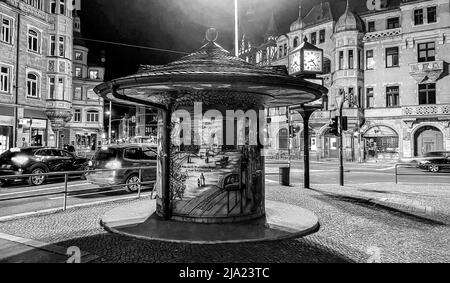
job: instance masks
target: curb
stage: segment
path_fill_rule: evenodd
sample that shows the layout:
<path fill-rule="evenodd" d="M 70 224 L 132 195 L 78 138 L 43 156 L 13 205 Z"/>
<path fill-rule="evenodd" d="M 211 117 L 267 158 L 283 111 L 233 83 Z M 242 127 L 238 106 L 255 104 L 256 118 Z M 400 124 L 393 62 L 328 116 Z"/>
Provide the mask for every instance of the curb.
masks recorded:
<path fill-rule="evenodd" d="M 423 218 L 424 220 L 428 220 L 438 222 L 445 225 L 450 225 L 450 215 L 442 211 L 436 209 L 432 207 L 419 205 L 413 205 L 396 201 L 391 201 L 386 198 L 381 198 L 379 199 L 362 196 L 363 195 L 344 193 L 337 193 L 325 191 L 318 189 L 310 189 L 316 192 L 326 195 L 332 195 L 339 198 L 349 198 L 357 200 L 366 202 L 366 203 L 375 205 L 406 214 L 416 217 Z"/>

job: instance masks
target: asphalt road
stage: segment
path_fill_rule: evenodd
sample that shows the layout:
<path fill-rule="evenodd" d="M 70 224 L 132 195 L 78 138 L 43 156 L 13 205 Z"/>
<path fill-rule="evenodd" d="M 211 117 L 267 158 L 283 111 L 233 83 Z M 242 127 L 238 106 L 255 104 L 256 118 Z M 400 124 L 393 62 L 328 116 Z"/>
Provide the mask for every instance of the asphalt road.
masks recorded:
<path fill-rule="evenodd" d="M 369 164 L 348 163 L 344 165 L 344 179 L 346 184 L 391 183 L 395 183 L 395 165 Z M 405 168 L 401 167 L 397 170 L 399 174 L 398 179 L 399 184 L 450 184 L 450 169 L 436 174 L 415 168 Z M 311 165 L 311 175 L 310 173 L 311 184 L 339 184 L 339 164 L 335 162 L 321 163 L 313 162 Z M 266 167 L 266 182 L 275 183 L 279 183 L 279 166 L 287 166 L 287 163 L 281 164 L 272 164 L 268 163 Z M 303 167 L 303 163 L 297 162 L 291 163 L 291 183 L 302 183 L 304 175 Z"/>
<path fill-rule="evenodd" d="M 17 183 L 13 185 L 5 187 L 0 187 L 0 220 L 10 216 L 31 213 L 39 211 L 54 209 L 62 209 L 64 202 L 64 183 L 59 180 L 55 180 L 43 186 L 31 187 L 24 183 Z M 68 193 L 67 205 L 68 207 L 86 204 L 99 203 L 129 198 L 134 198 L 138 195 L 128 193 L 122 189 L 114 190 L 102 188 L 79 179 L 73 179 L 68 184 Z M 345 184 L 391 183 L 395 182 L 395 169 L 394 165 L 358 164 L 345 164 Z M 433 174 L 414 168 L 402 168 L 398 171 L 403 174 L 420 174 L 418 175 L 399 176 L 399 183 L 420 184 L 450 184 L 450 171 L 437 174 Z M 338 164 L 333 162 L 321 163 L 313 162 L 311 165 L 311 184 L 338 184 L 339 180 L 339 168 Z M 266 169 L 266 183 L 275 184 L 279 182 L 279 168 L 283 164 L 267 164 Z M 295 184 L 303 182 L 303 163 L 299 162 L 293 162 L 291 170 L 291 183 Z M 143 189 L 143 196 L 150 194 L 150 191 Z"/>

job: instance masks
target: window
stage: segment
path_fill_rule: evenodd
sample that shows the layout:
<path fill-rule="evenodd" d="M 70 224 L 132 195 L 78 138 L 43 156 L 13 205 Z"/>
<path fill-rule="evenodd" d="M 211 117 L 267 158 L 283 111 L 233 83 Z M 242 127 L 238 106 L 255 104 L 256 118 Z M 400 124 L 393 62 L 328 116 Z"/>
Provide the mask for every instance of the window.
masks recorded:
<path fill-rule="evenodd" d="M 366 53 L 366 69 L 369 70 L 373 70 L 375 65 L 374 56 L 374 51 L 372 50 L 367 50 Z"/>
<path fill-rule="evenodd" d="M 393 47 L 391 48 L 386 48 L 386 66 L 387 68 L 394 67 L 398 67 L 399 65 L 399 48 L 397 47 Z"/>
<path fill-rule="evenodd" d="M 82 87 L 78 86 L 77 85 L 74 89 L 74 98 L 72 99 L 77 100 L 82 100 Z"/>
<path fill-rule="evenodd" d="M 75 60 L 80 61 L 84 60 L 83 59 L 83 54 L 80 52 L 75 52 Z"/>
<path fill-rule="evenodd" d="M 129 148 L 124 151 L 124 157 L 125 159 L 136 160 L 141 160 L 141 150 L 138 148 Z"/>
<path fill-rule="evenodd" d="M 97 70 L 90 70 L 89 75 L 90 79 L 99 79 L 99 71 Z M 258 64 L 261 58 L 261 54 L 259 51 L 257 54 L 257 62 Z"/>
<path fill-rule="evenodd" d="M 371 21 L 369 22 L 368 23 L 368 32 L 375 32 L 375 21 Z"/>
<path fill-rule="evenodd" d="M 311 33 L 311 44 L 316 45 L 317 41 L 317 36 L 316 32 L 312 32 L 314 33 Z"/>
<path fill-rule="evenodd" d="M 55 14 L 57 13 L 57 6 L 56 1 L 58 0 L 50 0 L 50 13 Z"/>
<path fill-rule="evenodd" d="M 64 57 L 65 55 L 65 38 L 61 36 L 59 38 L 59 45 L 58 49 L 59 51 L 59 55 L 60 57 Z"/>
<path fill-rule="evenodd" d="M 11 74 L 10 67 L 0 66 L 0 92 L 10 93 L 10 90 Z"/>
<path fill-rule="evenodd" d="M 96 111 L 88 111 L 87 114 L 87 122 L 92 123 L 99 122 L 99 113 Z"/>
<path fill-rule="evenodd" d="M 62 77 L 58 78 L 58 91 L 59 99 L 65 100 L 65 87 L 64 78 L 60 78 Z"/>
<path fill-rule="evenodd" d="M 435 7 L 428 7 L 427 10 L 427 22 L 430 23 L 436 23 L 437 21 L 437 8 Z"/>
<path fill-rule="evenodd" d="M 323 69 L 324 74 L 328 74 L 331 73 L 331 60 L 327 59 L 329 58 L 324 58 Z"/>
<path fill-rule="evenodd" d="M 38 53 L 39 51 L 39 34 L 37 31 L 30 29 L 28 32 L 28 50 L 31 51 Z"/>
<path fill-rule="evenodd" d="M 42 2 L 44 1 L 40 0 L 29 0 L 25 1 L 28 2 L 26 3 L 38 9 L 42 10 Z"/>
<path fill-rule="evenodd" d="M 299 44 L 299 38 L 297 37 L 294 38 L 293 47 L 296 48 Z"/>
<path fill-rule="evenodd" d="M 75 70 L 75 77 L 80 78 L 82 77 L 82 69 L 80 67 L 76 67 Z"/>
<path fill-rule="evenodd" d="M 339 53 L 339 70 L 342 70 L 343 69 L 344 61 L 344 53 L 345 52 L 341 51 Z"/>
<path fill-rule="evenodd" d="M 348 68 L 350 69 L 354 69 L 354 52 L 353 50 L 349 50 L 348 53 Z"/>
<path fill-rule="evenodd" d="M 56 36 L 52 35 L 50 37 L 50 56 L 56 56 Z"/>
<path fill-rule="evenodd" d="M 277 57 L 282 58 L 283 54 L 283 48 L 280 44 L 279 49 L 279 56 Z"/>
<path fill-rule="evenodd" d="M 386 99 L 387 107 L 395 107 L 399 106 L 399 87 L 397 86 L 393 86 L 391 87 L 387 87 L 386 90 Z"/>
<path fill-rule="evenodd" d="M 319 36 L 319 43 L 324 43 L 325 41 L 325 33 L 326 33 L 325 29 L 321 30 L 320 29 Z"/>
<path fill-rule="evenodd" d="M 81 122 L 81 109 L 75 109 L 74 114 L 74 122 Z"/>
<path fill-rule="evenodd" d="M 366 107 L 369 108 L 373 108 L 374 106 L 374 89 L 372 88 L 367 88 L 366 93 Z"/>
<path fill-rule="evenodd" d="M 430 104 L 436 104 L 436 85 L 433 83 L 429 83 L 431 84 L 420 84 L 419 87 L 419 105 Z"/>
<path fill-rule="evenodd" d="M 287 44 L 284 44 L 284 56 L 287 56 L 288 48 Z"/>
<path fill-rule="evenodd" d="M 1 27 L 0 34 L 1 32 L 0 41 L 11 44 L 12 42 L 12 22 L 10 19 L 4 18 L 1 14 L 0 17 L 1 22 Z"/>
<path fill-rule="evenodd" d="M 349 89 L 348 87 L 348 95 L 349 103 L 349 107 L 355 107 L 356 103 L 356 99 L 354 98 L 356 98 L 354 92 L 354 88 L 350 87 Z"/>
<path fill-rule="evenodd" d="M 396 18 L 391 18 L 387 19 L 387 29 L 392 29 L 399 28 L 400 26 L 400 21 L 399 17 L 394 17 Z"/>
<path fill-rule="evenodd" d="M 362 108 L 364 107 L 363 98 L 362 87 L 358 87 L 358 97 L 357 106 L 358 108 Z"/>
<path fill-rule="evenodd" d="M 426 62 L 435 61 L 435 43 L 433 42 L 429 42 L 431 43 L 426 43 L 418 44 L 418 62 Z"/>
<path fill-rule="evenodd" d="M 60 9 L 59 13 L 62 15 L 65 15 L 65 0 L 60 0 Z"/>
<path fill-rule="evenodd" d="M 358 69 L 361 70 L 363 69 L 364 62 L 363 61 L 363 52 L 362 50 L 358 50 Z"/>
<path fill-rule="evenodd" d="M 151 148 L 144 147 L 143 150 L 143 157 L 141 157 L 145 160 L 157 160 L 157 154 L 154 149 L 153 151 Z"/>
<path fill-rule="evenodd" d="M 414 10 L 414 24 L 417 25 L 422 25 L 424 22 L 424 17 L 423 10 L 421 9 L 416 9 L 418 10 Z"/>
<path fill-rule="evenodd" d="M 37 75 L 33 73 L 29 73 L 27 76 L 27 96 L 30 97 L 35 98 L 39 98 L 38 75 L 37 77 Z"/>
<path fill-rule="evenodd" d="M 49 99 L 55 99 L 56 84 L 56 80 L 55 77 L 49 77 Z"/>

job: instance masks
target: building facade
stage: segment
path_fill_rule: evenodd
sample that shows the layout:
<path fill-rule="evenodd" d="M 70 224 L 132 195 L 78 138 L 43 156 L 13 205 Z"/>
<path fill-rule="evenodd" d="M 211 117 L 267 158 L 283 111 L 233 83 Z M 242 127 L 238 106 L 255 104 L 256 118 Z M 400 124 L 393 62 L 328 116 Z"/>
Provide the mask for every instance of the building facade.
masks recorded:
<path fill-rule="evenodd" d="M 76 151 L 82 155 L 91 155 L 103 141 L 106 137 L 104 126 L 104 103 L 103 99 L 96 95 L 93 89 L 95 86 L 104 81 L 105 70 L 104 66 L 105 60 L 104 54 L 102 54 L 100 62 L 96 64 L 88 62 L 89 50 L 81 35 L 81 22 L 79 17 L 75 12 L 74 21 L 74 27 L 73 68 L 72 120 L 67 124 L 68 128 L 64 130 L 64 144 L 69 144 L 75 147 Z"/>
<path fill-rule="evenodd" d="M 75 116 L 73 100 L 75 95 L 73 78 L 75 71 L 73 64 L 74 48 L 74 28 L 73 5 L 67 0 L 0 0 L 0 153 L 12 147 L 35 146 L 56 146 L 61 147 L 76 140 L 74 131 L 67 128 L 80 126 L 70 122 Z M 77 86 L 81 85 L 87 89 L 102 81 L 103 68 L 98 68 L 98 73 L 101 78 L 86 82 L 77 78 Z M 98 110 L 102 103 L 98 99 L 93 102 L 92 109 Z M 86 106 L 77 100 L 74 105 L 81 107 Z M 78 66 L 83 66 L 84 61 L 75 61 Z M 99 121 L 102 121 L 103 109 L 99 113 Z M 103 128 L 100 124 L 96 124 L 97 128 Z M 80 47 L 81 52 L 88 52 Z"/>
<path fill-rule="evenodd" d="M 443 0 L 402 1 L 398 0 L 384 1 L 368 1 L 367 9 L 354 12 L 348 1 L 344 14 L 334 15 L 330 3 L 323 2 L 313 8 L 304 15 L 300 1 L 298 18 L 290 27 L 290 31 L 285 35 L 279 35 L 272 47 L 276 50 L 275 59 L 263 55 L 262 62 L 252 61 L 256 64 L 285 65 L 290 71 L 289 53 L 305 39 L 324 50 L 324 74 L 319 76 L 329 91 L 323 110 L 315 112 L 310 122 L 311 146 L 312 155 L 319 159 L 334 158 L 338 157 L 339 139 L 329 133 L 329 121 L 338 114 L 337 96 L 345 93 L 344 114 L 349 120 L 349 130 L 345 133 L 343 141 L 346 159 L 354 161 L 395 161 L 416 157 L 432 151 L 450 150 L 450 78 L 448 72 L 448 65 L 450 61 L 450 18 L 449 1 Z M 299 157 L 302 153 L 302 142 L 303 130 L 300 116 L 294 113 L 290 114 L 284 109 L 270 109 L 269 133 L 273 152 L 288 152 Z M 243 54 L 241 58 L 254 58 L 248 54 Z M 289 119 L 294 126 L 290 131 L 288 124 Z M 264 53 L 265 47 L 254 51 Z"/>

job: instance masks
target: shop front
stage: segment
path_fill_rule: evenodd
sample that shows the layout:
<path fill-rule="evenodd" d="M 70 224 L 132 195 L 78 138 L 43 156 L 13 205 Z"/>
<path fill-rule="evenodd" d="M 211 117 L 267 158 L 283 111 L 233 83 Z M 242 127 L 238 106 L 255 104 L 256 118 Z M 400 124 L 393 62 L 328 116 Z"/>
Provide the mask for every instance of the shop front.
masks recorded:
<path fill-rule="evenodd" d="M 370 128 L 364 135 L 365 151 L 365 161 L 384 161 L 399 160 L 399 137 L 397 133 L 392 129 L 386 126 L 378 126 Z"/>
<path fill-rule="evenodd" d="M 9 149 L 9 148 L 13 147 L 13 139 L 14 133 L 13 135 L 14 123 L 14 116 L 13 118 L 14 113 L 12 108 L 0 107 L 0 110 L 2 110 L 0 117 L 0 154 L 1 154 Z M 9 109 L 12 111 L 8 111 Z"/>
<path fill-rule="evenodd" d="M 86 129 L 73 130 L 72 137 L 70 145 L 74 147 L 78 155 L 82 155 L 89 156 L 94 154 L 98 147 L 102 145 L 101 133 L 99 131 L 95 131 L 91 129 L 90 130 Z"/>

